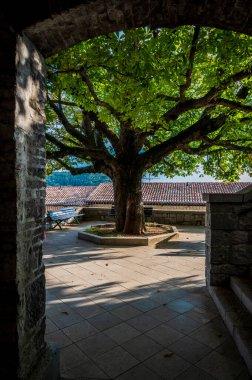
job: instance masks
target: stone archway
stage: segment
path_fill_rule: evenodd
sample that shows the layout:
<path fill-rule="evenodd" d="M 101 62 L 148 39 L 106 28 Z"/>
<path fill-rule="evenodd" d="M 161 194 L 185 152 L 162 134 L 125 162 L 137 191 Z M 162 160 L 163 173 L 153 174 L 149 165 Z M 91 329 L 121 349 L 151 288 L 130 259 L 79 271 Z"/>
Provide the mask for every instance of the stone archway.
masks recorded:
<path fill-rule="evenodd" d="M 183 0 L 174 1 L 170 0 L 116 0 L 89 0 L 59 1 L 51 0 L 44 3 L 39 1 L 31 12 L 28 0 L 12 6 L 13 1 L 9 1 L 5 6 L 6 14 L 11 21 L 12 27 L 19 32 L 23 29 L 44 56 L 49 56 L 80 41 L 113 31 L 148 25 L 155 27 L 174 27 L 187 24 L 196 24 L 231 30 L 248 34 L 252 34 L 252 25 L 251 5 L 249 0 L 216 1 L 204 0 L 206 1 Z M 15 8 L 15 15 L 12 13 Z"/>
<path fill-rule="evenodd" d="M 53 357 L 47 349 L 44 340 L 45 317 L 44 296 L 44 269 L 42 261 L 42 246 L 45 184 L 44 175 L 45 156 L 44 145 L 45 140 L 43 127 L 44 119 L 43 103 L 45 98 L 44 69 L 43 56 L 49 56 L 82 40 L 117 30 L 137 27 L 143 25 L 174 27 L 183 24 L 197 24 L 223 28 L 245 33 L 252 34 L 252 16 L 250 0 L 221 2 L 184 0 L 177 1 L 139 0 L 115 1 L 111 0 L 83 1 L 52 1 L 34 3 L 34 9 L 30 9 L 28 1 L 17 3 L 10 1 L 1 6 L 0 19 L 1 58 L 0 63 L 1 86 L 0 105 L 0 140 L 1 154 L 0 165 L 2 177 L 0 184 L 1 203 L 0 208 L 0 294 L 1 314 L 0 335 L 4 353 L 1 357 L 0 374 L 2 378 L 27 379 L 31 376 L 37 379 L 57 379 L 57 368 L 53 368 Z M 50 371 L 45 373 L 45 367 Z"/>

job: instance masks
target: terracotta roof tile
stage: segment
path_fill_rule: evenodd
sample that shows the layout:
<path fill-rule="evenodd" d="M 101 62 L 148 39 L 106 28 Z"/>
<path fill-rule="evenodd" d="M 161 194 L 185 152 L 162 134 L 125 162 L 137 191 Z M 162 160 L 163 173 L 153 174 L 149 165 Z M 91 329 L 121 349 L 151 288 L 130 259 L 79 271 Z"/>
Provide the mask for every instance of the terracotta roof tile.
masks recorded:
<path fill-rule="evenodd" d="M 225 183 L 211 182 L 189 182 L 187 183 L 143 183 L 143 200 L 145 204 L 160 205 L 205 205 L 202 196 L 203 193 L 234 193 L 252 184 L 248 182 Z M 74 205 L 97 204 L 110 204 L 114 202 L 113 197 L 113 187 L 112 183 L 102 183 L 96 187 L 92 186 L 86 186 L 70 187 L 66 186 L 58 187 L 47 187 L 46 192 L 46 205 Z"/>
<path fill-rule="evenodd" d="M 162 205 L 205 205 L 205 201 L 203 201 L 202 194 L 205 193 L 233 193 L 238 191 L 251 184 L 247 182 L 227 183 L 221 183 L 215 182 L 209 183 L 190 182 L 186 183 L 143 183 L 143 200 L 145 204 Z M 96 187 L 96 188 L 89 196 L 87 200 L 89 204 L 113 203 L 113 188 L 112 183 L 102 183 Z"/>
<path fill-rule="evenodd" d="M 46 189 L 46 205 L 65 205 L 78 206 L 85 205 L 87 198 L 92 191 L 97 187 L 95 186 L 68 186 L 52 187 L 48 186 Z"/>

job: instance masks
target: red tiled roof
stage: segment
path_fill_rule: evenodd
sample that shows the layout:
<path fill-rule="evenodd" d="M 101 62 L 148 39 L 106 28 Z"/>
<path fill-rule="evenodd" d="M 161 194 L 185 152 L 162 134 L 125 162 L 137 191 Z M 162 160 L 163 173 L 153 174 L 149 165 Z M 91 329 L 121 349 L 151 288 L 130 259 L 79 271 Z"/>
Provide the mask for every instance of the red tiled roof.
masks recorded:
<path fill-rule="evenodd" d="M 213 183 L 187 182 L 189 183 L 143 183 L 142 192 L 143 190 L 143 200 L 145 204 L 160 205 L 205 205 L 205 201 L 203 201 L 202 194 L 205 193 L 234 193 L 252 184 L 248 182 L 226 183 L 211 182 Z M 92 204 L 113 203 L 113 188 L 112 183 L 102 183 L 96 187 L 96 189 L 91 193 L 87 199 L 87 203 Z"/>
<path fill-rule="evenodd" d="M 65 205 L 78 206 L 85 205 L 87 199 L 89 195 L 97 186 L 64 186 L 56 187 L 52 186 L 52 187 L 48 186 L 46 189 L 46 205 Z"/>
<path fill-rule="evenodd" d="M 248 182 L 224 183 L 212 182 L 208 183 L 194 182 L 189 182 L 187 183 L 143 183 L 143 200 L 145 204 L 160 205 L 205 205 L 202 196 L 203 193 L 234 193 L 252 184 Z M 96 187 L 94 186 L 80 186 L 72 187 L 68 186 L 56 187 L 46 187 L 46 205 L 74 205 L 79 206 L 87 204 L 110 204 L 114 202 L 113 195 L 113 187 L 112 183 L 102 183 Z"/>

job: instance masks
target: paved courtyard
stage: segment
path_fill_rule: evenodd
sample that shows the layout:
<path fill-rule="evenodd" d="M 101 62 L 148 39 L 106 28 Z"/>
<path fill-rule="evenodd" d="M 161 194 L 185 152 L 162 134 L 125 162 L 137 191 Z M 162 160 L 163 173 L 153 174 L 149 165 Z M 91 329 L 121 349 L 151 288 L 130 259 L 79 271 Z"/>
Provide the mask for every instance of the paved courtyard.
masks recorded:
<path fill-rule="evenodd" d="M 77 232 L 85 223 L 80 227 L 65 227 L 62 231 L 56 230 L 47 232 L 47 238 L 44 244 L 44 260 L 46 267 L 47 309 L 47 322 L 46 341 L 55 342 L 60 346 L 62 379 L 79 379 L 154 380 L 215 380 L 250 380 L 247 369 L 205 288 L 205 280 L 204 231 L 203 227 L 179 227 L 180 237 L 157 247 L 103 247 L 77 239 Z"/>

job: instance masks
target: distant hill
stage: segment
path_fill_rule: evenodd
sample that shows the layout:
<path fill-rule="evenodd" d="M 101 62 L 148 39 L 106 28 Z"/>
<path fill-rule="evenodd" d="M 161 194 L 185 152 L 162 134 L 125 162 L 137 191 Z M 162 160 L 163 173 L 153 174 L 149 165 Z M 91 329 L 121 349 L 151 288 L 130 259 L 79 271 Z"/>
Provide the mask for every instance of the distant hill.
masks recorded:
<path fill-rule="evenodd" d="M 70 174 L 70 173 L 66 171 L 61 171 L 63 172 L 54 172 L 50 175 L 46 177 L 46 182 L 47 186 L 97 186 L 101 183 L 107 182 L 111 182 L 110 178 L 105 175 L 101 174 L 91 174 L 87 173 L 79 175 L 74 176 Z"/>

